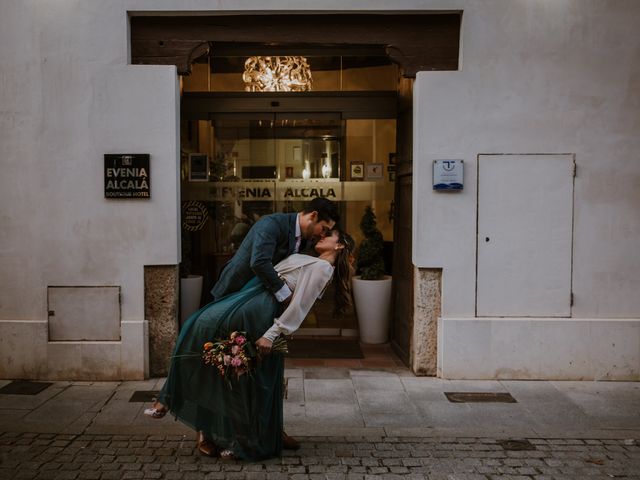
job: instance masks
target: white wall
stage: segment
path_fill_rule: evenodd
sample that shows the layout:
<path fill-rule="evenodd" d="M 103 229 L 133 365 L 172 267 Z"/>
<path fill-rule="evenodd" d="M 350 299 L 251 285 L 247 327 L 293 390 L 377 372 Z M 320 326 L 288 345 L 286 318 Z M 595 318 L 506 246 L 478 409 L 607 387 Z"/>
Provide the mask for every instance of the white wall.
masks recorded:
<path fill-rule="evenodd" d="M 144 375 L 144 265 L 179 263 L 177 111 L 179 102 L 176 71 L 174 66 L 127 66 L 128 19 L 125 8 L 106 6 L 107 2 L 3 2 L 0 17 L 0 151 L 2 166 L 0 181 L 0 338 L 0 376 L 32 376 L 64 366 L 81 344 L 54 346 L 46 343 L 47 285 L 118 285 L 122 287 L 122 342 L 100 344 L 107 358 L 105 366 L 116 378 L 125 372 L 138 377 Z M 103 155 L 107 153 L 151 153 L 151 200 L 105 200 Z M 41 364 L 22 370 L 13 353 L 28 346 L 44 353 Z M 132 335 L 139 341 L 125 354 Z M 38 329 L 36 341 L 31 330 Z"/>
<path fill-rule="evenodd" d="M 369 10 L 388 8 L 385 1 L 359 1 L 346 5 L 341 1 L 306 0 L 298 2 L 275 0 L 232 1 L 188 0 L 102 0 L 41 2 L 0 0 L 0 281 L 0 378 L 140 378 L 148 371 L 147 326 L 144 316 L 143 265 L 179 263 L 178 93 L 176 72 L 173 66 L 128 66 L 130 55 L 128 13 L 189 11 L 199 13 L 347 10 L 354 8 Z M 122 287 L 121 342 L 48 342 L 47 286 L 117 285 Z M 151 200 L 105 200 L 103 193 L 103 155 L 107 153 L 151 153 Z M 417 8 L 422 2 L 408 2 L 394 8 Z"/>
<path fill-rule="evenodd" d="M 640 229 L 640 41 L 636 27 L 640 17 L 640 3 L 633 1 L 584 1 L 542 2 L 497 0 L 488 2 L 468 2 L 464 10 L 462 71 L 456 72 L 420 72 L 415 83 L 415 179 L 414 240 L 414 260 L 418 267 L 444 267 L 443 316 L 473 316 L 475 300 L 476 156 L 482 153 L 575 153 L 578 167 L 575 189 L 574 267 L 574 317 L 640 317 L 640 256 L 637 252 Z M 431 159 L 445 157 L 465 159 L 465 191 L 459 194 L 436 194 L 431 189 Z"/>
<path fill-rule="evenodd" d="M 573 319 L 636 319 L 623 324 L 634 340 L 627 351 L 605 334 L 599 341 L 619 345 L 608 357 L 610 369 L 627 362 L 622 357 L 633 358 L 630 369 L 611 377 L 591 370 L 592 378 L 639 378 L 640 340 L 640 256 L 638 252 L 640 231 L 640 37 L 636 32 L 640 16 L 640 3 L 633 1 L 564 1 L 560 2 L 498 0 L 482 2 L 466 1 L 463 20 L 461 72 L 420 72 L 415 83 L 414 260 L 418 267 L 443 267 L 443 321 L 475 316 L 477 155 L 485 153 L 574 153 L 576 162 L 573 257 Z M 447 371 L 446 364 L 486 365 L 482 373 L 470 373 L 471 377 L 495 377 L 511 361 L 507 350 L 486 346 L 485 357 L 459 350 L 460 343 L 479 343 L 471 329 L 461 330 L 460 323 L 450 325 L 439 343 L 441 375 L 453 377 L 465 376 L 459 369 Z M 435 158 L 461 158 L 465 160 L 465 190 L 460 194 L 436 194 L 431 189 L 431 161 Z M 542 342 L 536 346 L 529 345 L 527 333 L 540 328 L 537 337 L 549 338 L 556 327 L 545 321 L 508 329 L 512 346 L 532 364 L 544 356 L 560 358 Z M 576 328 L 572 321 L 562 327 L 576 333 L 576 343 L 592 344 L 587 329 Z M 618 323 L 601 330 L 614 336 Z M 503 329 L 507 325 L 503 322 L 486 328 Z M 536 369 L 535 379 L 545 375 Z"/>
<path fill-rule="evenodd" d="M 419 72 L 415 85 L 414 261 L 418 267 L 443 267 L 443 318 L 473 317 L 475 302 L 475 158 L 480 153 L 575 153 L 578 167 L 575 190 L 574 276 L 574 318 L 638 318 L 640 314 L 638 240 L 640 231 L 640 164 L 637 153 L 640 149 L 640 39 L 635 28 L 640 18 L 640 4 L 632 0 L 556 0 L 419 0 L 388 2 L 384 0 L 304 0 L 216 1 L 204 0 L 24 1 L 0 1 L 0 353 L 0 376 L 41 376 L 57 368 L 57 375 L 64 375 L 63 363 L 84 348 L 88 359 L 104 355 L 121 375 L 123 364 L 135 364 L 135 376 L 144 371 L 144 324 L 143 265 L 177 263 L 179 259 L 177 136 L 178 103 L 175 67 L 128 66 L 127 11 L 267 12 L 272 11 L 400 11 L 442 9 L 464 10 L 461 72 Z M 123 341 L 118 345 L 46 345 L 46 285 L 122 285 Z M 103 153 L 151 153 L 151 201 L 107 201 L 103 196 Z M 431 158 L 446 156 L 466 160 L 465 190 L 459 195 L 435 195 L 431 190 Z M 47 359 L 21 359 L 11 353 L 31 345 L 52 352 Z"/>

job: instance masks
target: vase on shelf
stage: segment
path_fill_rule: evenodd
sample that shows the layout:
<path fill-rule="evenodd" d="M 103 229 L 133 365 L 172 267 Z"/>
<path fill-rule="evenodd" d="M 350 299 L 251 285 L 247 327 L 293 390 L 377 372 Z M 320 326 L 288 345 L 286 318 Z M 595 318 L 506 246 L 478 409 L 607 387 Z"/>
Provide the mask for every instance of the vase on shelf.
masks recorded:
<path fill-rule="evenodd" d="M 185 277 L 180 279 L 180 299 L 181 325 L 195 312 L 200 308 L 200 304 L 202 292 L 203 279 L 203 275 L 188 275 Z"/>

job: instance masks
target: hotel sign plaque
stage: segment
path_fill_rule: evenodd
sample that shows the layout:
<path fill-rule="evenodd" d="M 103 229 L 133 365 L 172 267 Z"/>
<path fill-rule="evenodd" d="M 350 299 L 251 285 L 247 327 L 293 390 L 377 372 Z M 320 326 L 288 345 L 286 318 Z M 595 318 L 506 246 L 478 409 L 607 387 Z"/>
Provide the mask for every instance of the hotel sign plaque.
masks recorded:
<path fill-rule="evenodd" d="M 459 191 L 463 189 L 463 173 L 464 161 L 460 159 L 454 160 L 433 160 L 433 190 L 440 191 Z"/>
<path fill-rule="evenodd" d="M 104 154 L 104 192 L 105 198 L 150 198 L 150 171 L 149 167 L 150 159 L 150 154 Z"/>

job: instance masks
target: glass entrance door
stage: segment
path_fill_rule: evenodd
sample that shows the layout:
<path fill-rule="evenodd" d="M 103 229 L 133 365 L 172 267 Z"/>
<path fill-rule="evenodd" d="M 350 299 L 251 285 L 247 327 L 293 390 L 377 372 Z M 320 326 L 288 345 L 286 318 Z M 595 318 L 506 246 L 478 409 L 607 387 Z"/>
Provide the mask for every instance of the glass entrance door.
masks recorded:
<path fill-rule="evenodd" d="M 378 215 L 378 222 L 389 247 L 392 243 L 391 214 L 394 184 L 391 169 L 395 147 L 395 119 L 342 119 L 340 112 L 268 113 L 211 114 L 210 120 L 183 121 L 183 172 L 182 203 L 207 212 L 208 220 L 198 230 L 183 232 L 183 264 L 189 265 L 191 272 L 204 276 L 203 304 L 210 300 L 207 296 L 224 264 L 231 257 L 250 228 L 261 216 L 276 212 L 299 212 L 308 200 L 320 196 L 336 201 L 341 211 L 342 226 L 360 243 L 359 221 L 366 206 L 373 205 Z M 333 289 L 331 285 L 303 323 L 301 333 L 338 335 L 357 333 L 357 322 L 353 309 L 337 319 L 333 314 Z M 198 158 L 206 164 L 205 175 L 192 175 Z M 183 207 L 183 228 L 185 214 Z"/>
<path fill-rule="evenodd" d="M 335 192 L 340 183 L 343 130 L 344 126 L 339 114 L 323 113 L 293 114 L 278 114 L 217 115 L 211 122 L 213 133 L 213 172 L 223 198 L 231 193 L 223 184 L 234 182 L 234 199 L 217 198 L 220 208 L 229 212 L 222 217 L 234 217 L 235 225 L 225 223 L 228 231 L 219 236 L 223 253 L 232 252 L 237 248 L 248 230 L 261 216 L 276 212 L 300 212 L 308 200 L 317 196 L 337 196 Z M 343 328 L 354 328 L 353 315 L 338 319 L 332 315 L 332 291 L 328 290 L 323 299 L 319 300 L 303 324 L 304 329 L 314 329 L 314 333 L 340 334 Z"/>

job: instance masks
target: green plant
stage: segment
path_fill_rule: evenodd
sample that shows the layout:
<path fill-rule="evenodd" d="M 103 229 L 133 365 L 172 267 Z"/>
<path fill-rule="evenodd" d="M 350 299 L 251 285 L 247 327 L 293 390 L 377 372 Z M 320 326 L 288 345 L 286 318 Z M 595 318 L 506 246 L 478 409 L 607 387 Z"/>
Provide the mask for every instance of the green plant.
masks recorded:
<path fill-rule="evenodd" d="M 379 280 L 383 278 L 385 270 L 383 251 L 383 236 L 377 226 L 376 216 L 371 206 L 367 206 L 360 223 L 360 228 L 365 237 L 358 250 L 357 265 L 357 269 L 362 280 Z"/>

